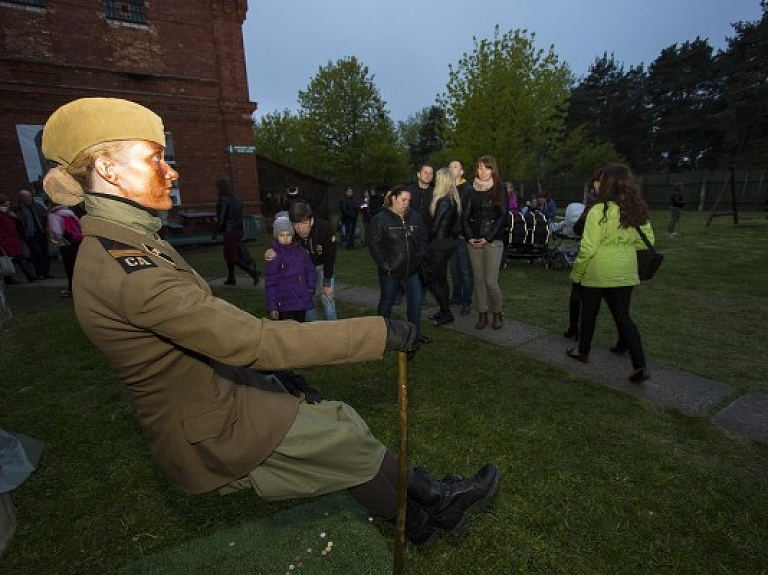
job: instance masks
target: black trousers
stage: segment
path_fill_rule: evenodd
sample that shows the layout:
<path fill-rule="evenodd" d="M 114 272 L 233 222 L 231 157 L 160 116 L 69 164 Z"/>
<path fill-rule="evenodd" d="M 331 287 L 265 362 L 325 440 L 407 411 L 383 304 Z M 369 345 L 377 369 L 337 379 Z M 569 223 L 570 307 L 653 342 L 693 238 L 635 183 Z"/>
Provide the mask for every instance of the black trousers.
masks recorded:
<path fill-rule="evenodd" d="M 72 292 L 72 281 L 74 270 L 74 268 L 80 244 L 76 243 L 65 246 L 61 246 L 59 249 L 63 264 L 68 283 L 68 290 Z"/>
<path fill-rule="evenodd" d="M 428 254 L 430 266 L 433 274 L 431 283 L 429 287 L 439 305 L 441 314 L 446 315 L 451 315 L 448 279 L 447 280 L 449 260 L 455 248 L 455 244 L 435 249 L 430 249 Z"/>
<path fill-rule="evenodd" d="M 585 355 L 589 354 L 595 330 L 596 320 L 599 312 L 602 299 L 606 301 L 618 331 L 619 339 L 628 349 L 634 369 L 644 368 L 646 364 L 641 338 L 638 330 L 629 313 L 633 286 L 611 287 L 606 288 L 582 286 L 580 291 L 581 295 L 581 321 L 579 338 L 578 351 Z"/>
<path fill-rule="evenodd" d="M 25 242 L 29 250 L 31 260 L 32 260 L 36 273 L 38 277 L 47 277 L 50 275 L 49 270 L 50 264 L 48 250 L 48 240 L 46 235 L 42 233 L 37 233 L 33 236 L 25 238 Z"/>

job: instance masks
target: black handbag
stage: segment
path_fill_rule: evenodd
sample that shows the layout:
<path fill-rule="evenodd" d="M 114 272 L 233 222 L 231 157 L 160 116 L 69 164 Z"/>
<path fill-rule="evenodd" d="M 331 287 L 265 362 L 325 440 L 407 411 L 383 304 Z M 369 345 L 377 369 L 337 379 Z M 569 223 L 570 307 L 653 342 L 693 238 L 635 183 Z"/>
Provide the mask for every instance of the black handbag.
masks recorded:
<path fill-rule="evenodd" d="M 646 249 L 637 250 L 638 277 L 642 281 L 646 281 L 652 279 L 663 262 L 664 256 L 654 248 L 640 227 L 635 227 L 637 231 L 648 248 Z"/>

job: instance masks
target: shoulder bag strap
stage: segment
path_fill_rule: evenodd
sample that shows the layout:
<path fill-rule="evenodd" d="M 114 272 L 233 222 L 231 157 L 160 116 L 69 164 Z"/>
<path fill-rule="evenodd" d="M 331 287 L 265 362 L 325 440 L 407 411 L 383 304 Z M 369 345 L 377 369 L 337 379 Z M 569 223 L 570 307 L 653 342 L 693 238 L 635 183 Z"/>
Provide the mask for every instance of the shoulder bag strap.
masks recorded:
<path fill-rule="evenodd" d="M 640 227 L 639 226 L 635 226 L 635 228 L 642 239 L 650 251 L 654 252 L 656 251 L 654 247 L 649 241 L 647 237 Z"/>

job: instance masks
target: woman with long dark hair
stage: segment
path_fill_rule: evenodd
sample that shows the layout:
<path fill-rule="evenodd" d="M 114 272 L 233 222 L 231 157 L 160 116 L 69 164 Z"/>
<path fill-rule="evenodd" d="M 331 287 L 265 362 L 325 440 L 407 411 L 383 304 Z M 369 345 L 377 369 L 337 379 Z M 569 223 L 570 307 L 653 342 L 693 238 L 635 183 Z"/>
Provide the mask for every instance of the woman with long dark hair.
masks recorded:
<path fill-rule="evenodd" d="M 487 326 L 489 308 L 493 314 L 492 329 L 501 329 L 503 324 L 502 294 L 498 282 L 501 261 L 504 255 L 503 236 L 504 228 L 508 218 L 508 200 L 506 190 L 501 181 L 496 160 L 490 156 L 483 156 L 478 159 L 476 170 L 476 176 L 469 189 L 466 208 L 462 214 L 462 232 L 467 241 L 469 256 L 473 272 L 475 301 L 479 314 L 475 329 L 483 329 Z"/>
<path fill-rule="evenodd" d="M 649 218 L 649 210 L 641 195 L 630 168 L 621 164 L 609 164 L 602 169 L 597 190 L 597 203 L 589 210 L 577 257 L 571 275 L 572 282 L 581 284 L 581 318 L 578 346 L 567 351 L 569 357 L 585 363 L 589 361 L 589 355 L 597 317 L 602 299 L 605 299 L 615 323 L 619 336 L 619 342 L 611 350 L 618 353 L 629 350 L 633 369 L 629 376 L 631 382 L 642 382 L 650 378 L 639 332 L 629 313 L 633 287 L 639 284 L 636 250 L 645 247 L 636 228 L 641 228 L 651 243 L 655 240 Z"/>

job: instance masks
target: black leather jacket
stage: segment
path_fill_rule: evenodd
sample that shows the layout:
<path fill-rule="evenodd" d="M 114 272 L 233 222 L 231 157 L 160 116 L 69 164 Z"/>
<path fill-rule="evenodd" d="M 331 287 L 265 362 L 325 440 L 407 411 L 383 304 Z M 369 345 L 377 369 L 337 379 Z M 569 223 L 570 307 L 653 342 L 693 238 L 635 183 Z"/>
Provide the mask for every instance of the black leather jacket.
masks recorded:
<path fill-rule="evenodd" d="M 385 208 L 372 219 L 370 226 L 370 238 L 368 242 L 368 248 L 377 266 L 379 274 L 392 276 L 399 279 L 403 279 L 417 273 L 426 257 L 427 231 L 419 215 L 410 209 L 403 219 L 391 210 Z"/>
<path fill-rule="evenodd" d="M 458 217 L 457 204 L 451 196 L 447 195 L 439 199 L 436 204 L 431 226 L 430 240 L 435 240 L 454 239 L 456 236 L 456 225 Z"/>
<path fill-rule="evenodd" d="M 493 205 L 493 195 L 492 190 L 485 192 L 479 192 L 470 187 L 465 208 L 462 212 L 462 233 L 466 240 L 485 238 L 487 242 L 503 239 L 504 228 L 508 219 L 506 190 L 504 191 L 501 206 Z"/>
<path fill-rule="evenodd" d="M 239 231 L 243 230 L 243 205 L 241 200 L 233 196 L 223 196 L 218 199 L 216 210 L 216 217 L 217 219 L 215 233 L 222 233 L 228 231 Z"/>

